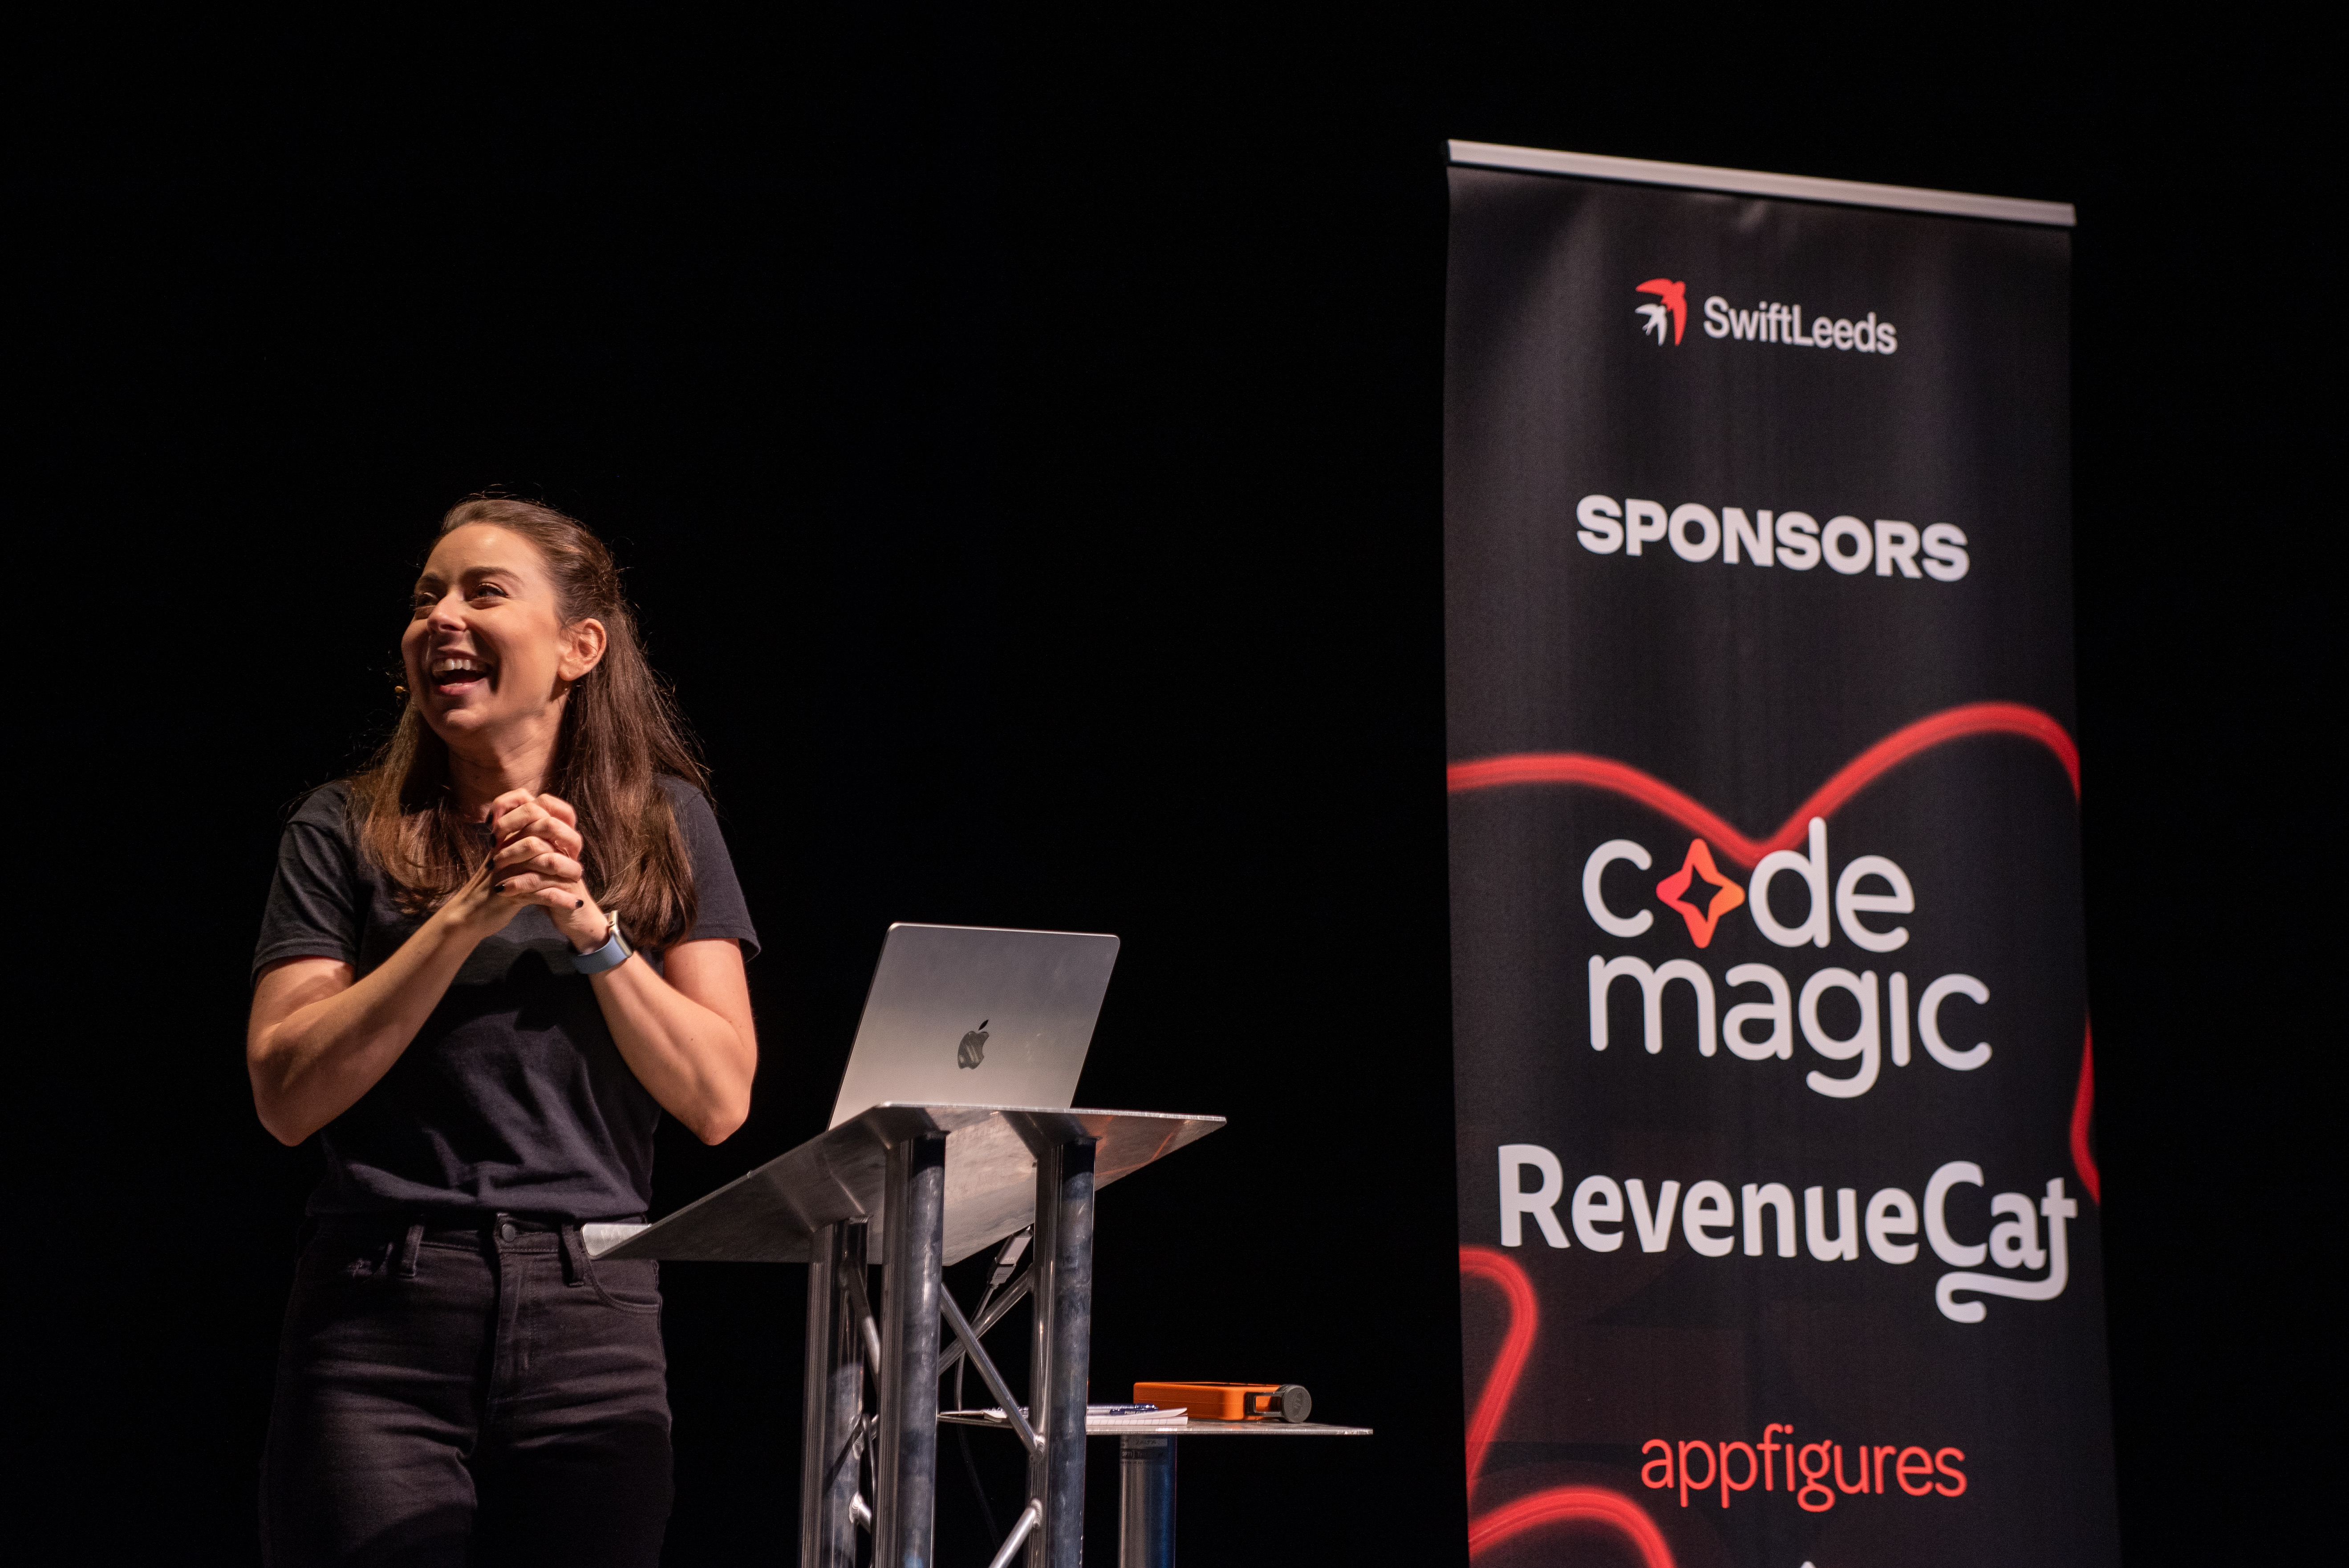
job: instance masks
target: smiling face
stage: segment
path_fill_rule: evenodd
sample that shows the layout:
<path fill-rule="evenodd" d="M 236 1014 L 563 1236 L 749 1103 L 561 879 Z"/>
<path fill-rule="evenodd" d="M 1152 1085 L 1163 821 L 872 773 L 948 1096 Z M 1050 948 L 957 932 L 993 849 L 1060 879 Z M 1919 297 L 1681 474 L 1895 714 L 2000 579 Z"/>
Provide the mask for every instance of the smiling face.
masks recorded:
<path fill-rule="evenodd" d="M 554 581 L 536 546 L 514 532 L 486 523 L 455 529 L 438 542 L 417 583 L 402 651 L 409 685 L 429 726 L 458 754 L 499 753 L 542 744 L 551 748 L 569 685 L 595 666 L 605 648 L 605 627 L 591 618 L 565 624 Z"/>

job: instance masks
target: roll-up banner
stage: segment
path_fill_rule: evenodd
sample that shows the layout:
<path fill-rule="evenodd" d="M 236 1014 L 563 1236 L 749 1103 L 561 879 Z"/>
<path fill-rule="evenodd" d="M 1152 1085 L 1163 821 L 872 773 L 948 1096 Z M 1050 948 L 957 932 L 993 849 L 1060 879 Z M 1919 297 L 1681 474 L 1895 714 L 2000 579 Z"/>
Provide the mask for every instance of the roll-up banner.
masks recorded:
<path fill-rule="evenodd" d="M 1475 1560 L 1677 1565 L 2092 1564 L 2117 1560 L 2083 945 L 2069 538 L 2068 206 L 1453 143 L 1444 427 L 1449 820 L 1469 1516 Z"/>

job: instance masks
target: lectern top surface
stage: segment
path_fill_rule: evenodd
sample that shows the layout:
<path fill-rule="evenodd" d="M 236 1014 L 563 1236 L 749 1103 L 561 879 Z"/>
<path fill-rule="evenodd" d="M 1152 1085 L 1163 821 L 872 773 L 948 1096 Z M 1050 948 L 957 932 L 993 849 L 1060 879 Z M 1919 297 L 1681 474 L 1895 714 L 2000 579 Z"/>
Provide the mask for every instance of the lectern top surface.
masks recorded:
<path fill-rule="evenodd" d="M 1221 1117 L 1075 1109 L 878 1104 L 649 1226 L 620 1235 L 621 1227 L 591 1227 L 587 1246 L 595 1256 L 687 1261 L 801 1262 L 809 1259 L 811 1234 L 825 1225 L 861 1219 L 874 1225 L 873 1245 L 883 1240 L 883 1195 L 888 1149 L 909 1138 L 937 1131 L 946 1134 L 944 1261 L 951 1264 L 1023 1227 L 1033 1220 L 1036 1150 L 1085 1136 L 1095 1140 L 1095 1188 L 1107 1185 L 1225 1125 Z"/>

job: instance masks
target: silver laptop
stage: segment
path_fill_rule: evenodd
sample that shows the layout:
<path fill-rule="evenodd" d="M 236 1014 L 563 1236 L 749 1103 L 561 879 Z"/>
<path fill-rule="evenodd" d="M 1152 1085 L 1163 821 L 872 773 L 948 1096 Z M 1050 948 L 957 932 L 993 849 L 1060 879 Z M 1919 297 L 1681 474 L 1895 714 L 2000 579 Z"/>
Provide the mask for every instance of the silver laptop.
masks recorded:
<path fill-rule="evenodd" d="M 830 1126 L 838 1127 L 877 1103 L 962 1104 L 1064 1109 L 1071 1106 L 1120 944 L 1116 935 L 899 923 L 889 927 Z"/>

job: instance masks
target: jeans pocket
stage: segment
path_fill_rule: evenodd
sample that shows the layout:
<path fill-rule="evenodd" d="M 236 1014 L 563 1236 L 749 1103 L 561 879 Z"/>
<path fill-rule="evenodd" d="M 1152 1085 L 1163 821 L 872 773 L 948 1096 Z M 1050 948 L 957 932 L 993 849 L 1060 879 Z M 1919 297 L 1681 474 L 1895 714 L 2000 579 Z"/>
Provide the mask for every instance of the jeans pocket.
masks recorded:
<path fill-rule="evenodd" d="M 662 1304 L 659 1289 L 658 1263 L 655 1259 L 600 1260 L 586 1259 L 585 1274 L 601 1300 L 618 1310 L 641 1314 L 657 1314 Z"/>
<path fill-rule="evenodd" d="M 309 1238 L 297 1255 L 295 1274 L 297 1285 L 327 1289 L 382 1278 L 398 1254 L 397 1242 L 383 1238 L 326 1232 Z"/>

